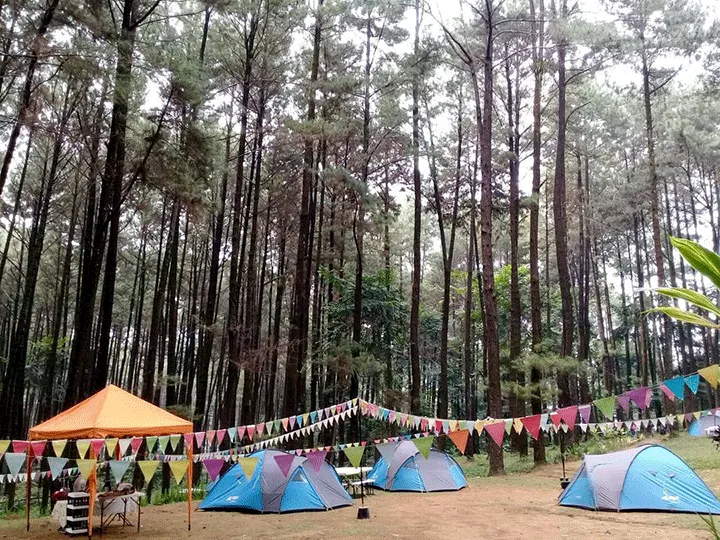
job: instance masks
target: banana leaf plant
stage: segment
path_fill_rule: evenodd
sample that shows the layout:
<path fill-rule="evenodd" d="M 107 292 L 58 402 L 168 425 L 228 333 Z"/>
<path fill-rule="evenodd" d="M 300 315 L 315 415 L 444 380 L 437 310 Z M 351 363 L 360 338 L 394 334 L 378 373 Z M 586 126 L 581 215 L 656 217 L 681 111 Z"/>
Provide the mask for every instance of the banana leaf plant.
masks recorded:
<path fill-rule="evenodd" d="M 670 237 L 670 242 L 680 253 L 687 263 L 708 279 L 720 290 L 720 255 L 705 248 L 696 242 L 682 238 Z M 720 308 L 706 296 L 696 291 L 680 287 L 658 288 L 653 290 L 665 296 L 675 299 L 683 300 L 707 314 L 720 318 Z M 709 318 L 691 311 L 672 306 L 660 306 L 647 311 L 651 312 L 660 312 L 674 319 L 691 324 L 712 328 L 720 329 L 720 324 Z"/>

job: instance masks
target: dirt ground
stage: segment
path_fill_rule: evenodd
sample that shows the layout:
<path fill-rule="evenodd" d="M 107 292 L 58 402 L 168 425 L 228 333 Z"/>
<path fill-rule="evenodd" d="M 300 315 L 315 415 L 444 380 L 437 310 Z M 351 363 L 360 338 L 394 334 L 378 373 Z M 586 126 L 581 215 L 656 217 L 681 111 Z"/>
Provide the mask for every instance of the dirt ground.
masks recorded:
<path fill-rule="evenodd" d="M 557 506 L 560 470 L 557 466 L 546 466 L 527 474 L 493 478 L 469 479 L 470 487 L 461 491 L 430 494 L 377 492 L 365 499 L 371 513 L 371 520 L 356 520 L 356 511 L 361 502 L 357 499 L 354 506 L 326 512 L 260 515 L 231 512 L 193 512 L 192 532 L 187 531 L 186 505 L 176 504 L 144 508 L 142 516 L 142 528 L 139 536 L 134 528 L 112 527 L 99 537 L 108 539 L 131 538 L 175 539 L 186 538 L 229 539 L 286 538 L 300 539 L 311 538 L 410 538 L 414 539 L 467 538 L 509 539 L 514 538 L 574 539 L 619 538 L 635 539 L 654 538 L 710 538 L 698 516 L 681 514 L 596 512 Z M 33 519 L 30 533 L 25 532 L 23 519 L 0 521 L 0 539 L 44 539 L 63 538 L 50 518 Z M 716 493 L 720 492 L 720 470 L 697 471 Z"/>

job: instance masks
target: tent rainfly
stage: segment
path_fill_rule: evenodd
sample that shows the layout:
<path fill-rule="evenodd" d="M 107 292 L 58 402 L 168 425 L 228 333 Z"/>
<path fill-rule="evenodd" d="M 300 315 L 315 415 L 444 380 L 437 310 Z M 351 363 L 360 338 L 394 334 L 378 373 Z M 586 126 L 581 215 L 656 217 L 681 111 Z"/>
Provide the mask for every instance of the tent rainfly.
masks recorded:
<path fill-rule="evenodd" d="M 688 512 L 706 514 L 720 514 L 720 502 L 711 490 L 683 460 L 665 447 L 658 445 L 643 445 L 631 449 L 600 455 L 586 455 L 580 468 L 570 483 L 560 495 L 558 503 L 564 506 L 571 506 L 596 510 L 627 511 L 655 511 Z"/>
<path fill-rule="evenodd" d="M 107 387 L 67 410 L 48 420 L 31 428 L 29 432 L 29 440 L 46 440 L 119 437 L 136 437 L 159 436 L 192 433 L 193 429 L 192 423 L 168 412 L 114 385 L 108 385 Z M 97 472 L 95 467 L 88 481 L 90 506 L 88 521 L 88 536 L 92 537 L 94 504 L 97 487 Z M 191 525 L 192 467 L 192 445 L 186 448 L 188 463 L 187 481 L 188 485 L 187 505 L 188 513 L 188 531 Z M 29 506 L 30 484 L 28 480 L 26 497 L 27 527 L 29 531 Z M 27 471 L 31 470 L 32 450 L 29 445 L 27 457 Z M 96 458 L 94 450 L 90 448 L 90 459 Z"/>

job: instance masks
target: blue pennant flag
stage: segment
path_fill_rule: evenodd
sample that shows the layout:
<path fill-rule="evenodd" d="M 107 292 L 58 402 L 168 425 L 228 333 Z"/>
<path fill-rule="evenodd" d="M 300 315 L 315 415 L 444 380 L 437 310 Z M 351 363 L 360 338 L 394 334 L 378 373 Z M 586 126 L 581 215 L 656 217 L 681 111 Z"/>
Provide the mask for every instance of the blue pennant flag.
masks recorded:
<path fill-rule="evenodd" d="M 680 376 L 664 381 L 665 386 L 675 395 L 677 399 L 682 400 L 684 399 L 684 390 L 685 382 L 683 377 Z"/>
<path fill-rule="evenodd" d="M 313 412 L 310 412 L 310 419 L 311 423 L 315 423 L 316 421 L 317 414 L 314 410 Z"/>
<path fill-rule="evenodd" d="M 26 453 L 11 453 L 9 452 L 4 454 L 5 461 L 8 467 L 10 474 L 14 479 L 19 473 L 26 460 Z"/>
<path fill-rule="evenodd" d="M 697 394 L 699 383 L 699 374 L 696 374 L 684 377 L 684 381 L 691 390 L 693 394 Z"/>

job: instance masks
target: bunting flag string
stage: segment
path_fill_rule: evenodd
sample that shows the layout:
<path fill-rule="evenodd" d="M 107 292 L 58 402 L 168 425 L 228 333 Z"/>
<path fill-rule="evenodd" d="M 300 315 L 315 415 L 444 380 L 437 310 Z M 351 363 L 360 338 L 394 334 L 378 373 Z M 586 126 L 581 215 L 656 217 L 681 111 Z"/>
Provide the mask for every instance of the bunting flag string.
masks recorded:
<path fill-rule="evenodd" d="M 177 484 L 179 484 L 185 475 L 187 471 L 188 467 L 188 460 L 182 459 L 183 460 L 169 461 L 168 465 L 173 476 Z"/>

